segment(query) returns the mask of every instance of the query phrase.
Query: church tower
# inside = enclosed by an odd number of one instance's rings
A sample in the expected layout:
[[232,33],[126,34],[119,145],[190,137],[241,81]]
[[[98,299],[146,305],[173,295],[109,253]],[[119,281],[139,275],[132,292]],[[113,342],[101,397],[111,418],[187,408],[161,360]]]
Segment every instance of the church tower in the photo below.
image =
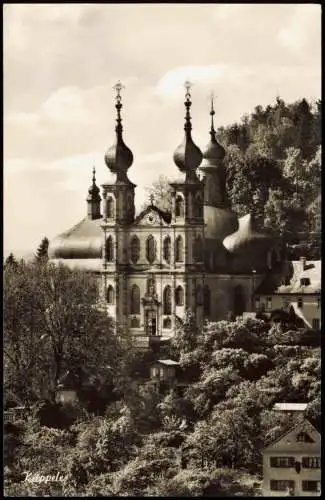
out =
[[105,163],[115,178],[102,185],[103,203],[103,218],[101,226],[103,231],[103,295],[108,313],[118,320],[119,325],[123,328],[123,318],[126,319],[127,311],[126,307],[127,281],[126,269],[128,253],[127,251],[128,243],[125,227],[133,223],[135,215],[134,192],[136,186],[128,178],[127,172],[133,162],[133,152],[124,144],[121,114],[122,105],[121,98],[122,83],[118,82],[115,86],[116,97],[117,123],[115,129],[116,136],[114,144],[110,147],[105,155]]
[[190,110],[192,104],[190,90],[190,83],[186,82],[185,106],[186,112],[184,129],[185,133],[183,141],[175,151],[173,159],[181,174],[179,178],[170,184],[172,191],[172,219],[171,224],[174,230],[175,269],[183,274],[185,297],[185,309],[190,309],[196,313],[198,323],[203,319],[203,287],[204,265],[204,214],[203,210],[204,196],[204,185],[199,179],[196,172],[202,160],[202,151],[194,144],[191,133],[192,128]]
[[87,204],[87,215],[88,219],[93,220],[101,218],[100,205],[101,201],[100,190],[96,183],[95,171],[95,167],[93,167],[93,171],[92,184],[89,189],[88,191]]

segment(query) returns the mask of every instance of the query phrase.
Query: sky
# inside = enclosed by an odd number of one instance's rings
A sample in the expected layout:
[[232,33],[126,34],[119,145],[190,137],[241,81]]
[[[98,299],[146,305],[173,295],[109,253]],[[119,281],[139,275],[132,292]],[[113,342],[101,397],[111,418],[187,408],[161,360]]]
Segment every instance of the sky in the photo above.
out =
[[184,112],[184,83],[188,78],[192,83],[192,137],[202,150],[209,140],[209,109],[211,92],[215,93],[216,127],[229,125],[254,110],[255,105],[273,104],[277,95],[289,103],[303,97],[313,100],[321,97],[321,7],[317,4],[93,4],[5,4],[3,13],[4,117],[4,256],[13,251],[19,257],[35,250],[45,235],[50,239],[71,227],[86,215],[86,197],[95,165],[98,186],[108,180],[109,172],[104,162],[104,153],[114,141],[115,114],[113,86],[119,79],[122,83],[124,141],[134,154],[134,162],[129,171],[129,177],[136,185],[136,204],[138,208],[146,201],[146,189],[161,173],[168,176],[178,173],[172,158],[174,151],[183,138]]

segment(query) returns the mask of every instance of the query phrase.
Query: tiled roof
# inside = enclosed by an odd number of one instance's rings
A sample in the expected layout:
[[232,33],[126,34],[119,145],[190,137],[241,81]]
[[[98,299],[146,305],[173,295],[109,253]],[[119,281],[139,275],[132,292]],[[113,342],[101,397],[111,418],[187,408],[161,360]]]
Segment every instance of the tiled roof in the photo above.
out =
[[[321,292],[321,261],[312,261],[306,262],[305,268],[304,270],[301,261],[291,261],[285,274],[281,275],[275,275],[270,272],[265,279],[256,290],[254,294],[313,294]],[[303,285],[300,280],[307,277],[311,283],[308,285]]]

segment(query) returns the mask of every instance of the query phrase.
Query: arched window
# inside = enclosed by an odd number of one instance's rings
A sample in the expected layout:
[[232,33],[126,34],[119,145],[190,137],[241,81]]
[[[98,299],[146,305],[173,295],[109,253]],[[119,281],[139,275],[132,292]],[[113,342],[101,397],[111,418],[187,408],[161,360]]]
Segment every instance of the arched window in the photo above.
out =
[[171,240],[169,236],[168,236],[164,239],[163,246],[163,256],[164,260],[168,263],[170,263],[171,259]]
[[178,195],[176,198],[175,203],[175,216],[178,217],[184,217],[184,201],[182,197],[183,196]]
[[115,212],[114,208],[115,203],[114,199],[111,196],[107,198],[106,205],[106,210],[107,218],[114,218]]
[[175,260],[178,262],[183,262],[184,258],[183,252],[184,254],[183,247],[183,238],[180,236],[179,235],[176,239],[175,246]]
[[196,288],[196,306],[199,306],[203,304],[203,299],[202,286],[200,285],[199,284]]
[[206,285],[205,284],[203,291],[203,302],[204,316],[209,317],[211,312],[211,296],[209,287]]
[[147,294],[152,295],[156,293],[155,285],[155,281],[154,278],[148,278],[147,283]]
[[131,314],[140,314],[140,290],[138,286],[137,285],[133,285],[131,289],[130,311]]
[[171,287],[168,285],[167,285],[164,290],[163,295],[163,314],[168,315],[170,315],[172,311],[172,300]]
[[151,263],[153,263],[155,261],[156,257],[156,243],[154,238],[151,234],[147,239],[146,244],[146,254],[147,260]]
[[109,236],[106,241],[106,259],[109,263],[110,262],[114,260],[114,245],[113,238],[110,236]]
[[193,205],[194,211],[194,217],[201,218],[203,213],[203,205],[202,198],[200,194],[199,195],[198,193],[194,199],[194,207]]
[[175,302],[177,306],[183,306],[184,304],[184,291],[182,287],[180,286],[179,285],[176,289],[175,294]]
[[194,241],[193,246],[193,257],[194,261],[198,262],[202,262],[203,256],[203,251],[202,240],[200,236],[197,236]]
[[131,261],[135,264],[137,263],[140,257],[140,242],[137,236],[133,236],[131,242]]
[[109,287],[107,289],[107,303],[111,305],[114,304],[115,296],[114,289],[110,284]]

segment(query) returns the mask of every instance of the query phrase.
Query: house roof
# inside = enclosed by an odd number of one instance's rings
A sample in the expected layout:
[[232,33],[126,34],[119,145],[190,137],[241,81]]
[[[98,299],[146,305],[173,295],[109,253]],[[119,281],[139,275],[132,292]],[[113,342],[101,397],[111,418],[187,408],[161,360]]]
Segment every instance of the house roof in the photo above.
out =
[[310,426],[316,430],[316,432],[320,433],[319,428],[318,428],[310,421],[311,420],[301,416],[297,418],[297,419],[289,429],[287,429],[276,438],[268,443],[267,446],[265,446],[264,450],[266,450],[273,445],[281,440],[290,433],[297,428],[301,426],[305,423]]
[[[303,269],[301,261],[291,261],[285,273],[286,277],[269,273],[256,290],[255,293],[261,295],[266,294],[270,295],[275,294],[296,294],[300,295],[321,293],[321,260],[317,261],[306,262],[305,269]],[[308,278],[311,283],[308,285],[301,285],[301,278]]]
[[278,411],[304,411],[307,407],[307,403],[275,403],[275,404],[272,409]]
[[170,359],[166,359],[164,360],[157,360],[156,363],[158,363],[162,364],[166,366],[179,366],[179,362],[175,362],[175,361]]

